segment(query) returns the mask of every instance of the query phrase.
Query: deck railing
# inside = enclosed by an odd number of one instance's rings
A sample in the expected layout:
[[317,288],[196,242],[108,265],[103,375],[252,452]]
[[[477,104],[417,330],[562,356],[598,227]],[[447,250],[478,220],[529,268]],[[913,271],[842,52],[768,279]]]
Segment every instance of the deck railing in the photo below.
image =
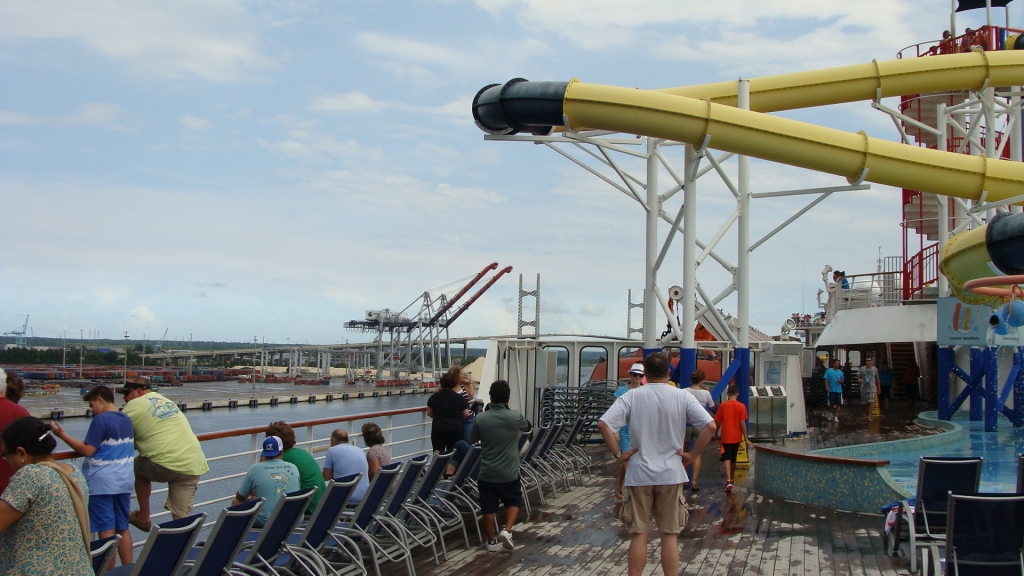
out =
[[[318,462],[324,460],[325,455],[315,456],[329,448],[330,432],[317,437],[316,427],[343,424],[332,429],[343,428],[348,431],[350,443],[363,435],[353,424],[360,421],[376,421],[384,433],[385,447],[394,462],[431,452],[430,435],[431,420],[427,416],[425,407],[403,409],[323,418],[288,423],[296,434],[296,446],[312,453]],[[218,505],[227,506],[233,499],[238,487],[239,479],[245,475],[252,464],[258,461],[262,443],[267,427],[265,425],[198,434],[211,471],[201,478],[193,510],[197,512],[204,508]],[[154,512],[160,508],[160,495],[168,492],[165,486],[151,493],[152,521],[171,516],[169,511]],[[56,460],[69,460],[84,457],[73,450],[53,454]],[[249,449],[238,451],[238,440],[249,436]],[[212,513],[207,516],[212,519],[206,526],[212,525],[218,514]],[[298,437],[304,428],[305,440],[299,441]],[[144,545],[145,540],[135,542],[135,548]],[[211,476],[217,468],[220,474]],[[379,424],[382,419],[386,421],[384,425]],[[201,495],[207,499],[199,500]]]
[[897,272],[880,272],[882,273],[851,275],[846,277],[850,288],[842,288],[840,283],[834,283],[829,286],[828,293],[828,299],[825,305],[826,323],[830,322],[838,311],[849,309],[900,305],[902,296],[902,274]]

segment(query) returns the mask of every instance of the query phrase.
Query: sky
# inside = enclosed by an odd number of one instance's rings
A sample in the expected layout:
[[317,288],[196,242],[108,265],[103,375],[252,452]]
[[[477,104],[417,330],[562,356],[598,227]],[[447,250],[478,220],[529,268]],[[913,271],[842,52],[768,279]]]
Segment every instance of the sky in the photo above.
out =
[[[536,80],[570,80],[654,89],[892,59],[903,47],[938,38],[950,22],[946,0],[615,1],[611,0],[417,0],[404,2],[271,0],[92,1],[7,0],[0,7],[0,332],[20,329],[26,314],[34,336],[89,335],[178,339],[326,343],[367,340],[342,326],[375,308],[417,312],[424,293],[455,289],[493,261],[514,268],[451,327],[456,337],[515,333],[519,273],[529,290],[541,274],[542,331],[625,336],[628,290],[637,301],[644,285],[644,212],[639,205],[545,146],[485,140],[471,118],[470,103],[481,86],[520,77]],[[852,274],[874,272],[877,257],[902,254],[899,190],[875,185],[869,191],[835,194],[752,253],[751,324],[773,335],[792,311],[812,312],[825,264]],[[791,118],[893,140],[899,137],[890,119],[865,102],[784,113]],[[751,189],[755,192],[842,185],[840,178],[754,160]],[[700,180],[699,235],[707,241],[733,209],[724,186],[711,175]],[[755,200],[751,236],[760,238],[809,200]],[[658,286],[682,284],[680,240],[669,251]],[[729,282],[709,258],[697,277],[712,295]],[[958,15],[958,28],[984,24],[984,10]],[[718,248],[735,262],[735,227]],[[642,165],[622,158],[624,165],[643,175]],[[1013,5],[1010,24],[1024,16]],[[720,305],[734,313],[734,297]],[[667,150],[680,163],[681,147]]]

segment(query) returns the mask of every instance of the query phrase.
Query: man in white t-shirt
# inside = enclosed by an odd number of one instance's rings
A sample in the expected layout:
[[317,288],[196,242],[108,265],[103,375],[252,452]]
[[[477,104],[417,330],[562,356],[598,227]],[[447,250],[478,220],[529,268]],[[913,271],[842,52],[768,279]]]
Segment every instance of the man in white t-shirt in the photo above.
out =
[[[618,399],[601,418],[598,426],[605,444],[620,462],[630,461],[626,472],[624,498],[620,516],[631,535],[628,563],[628,576],[640,576],[646,561],[648,536],[652,514],[657,523],[661,538],[661,561],[665,575],[679,574],[679,556],[677,535],[688,518],[682,486],[688,481],[685,467],[693,462],[692,454],[701,453],[717,430],[714,421],[691,394],[669,384],[670,358],[663,353],[654,353],[643,360],[648,385],[629,391]],[[682,451],[688,422],[702,430],[691,452]],[[620,451],[615,434],[625,424],[630,424],[631,449],[624,453]]]
[[[691,387],[685,389],[685,391],[693,395],[698,402],[710,415],[715,411],[715,405],[711,393],[704,389],[702,385],[706,377],[705,373],[698,369],[693,372],[690,377],[691,383]],[[701,456],[700,452],[696,452],[693,462],[692,475],[690,479],[690,488],[693,493],[699,490],[698,479],[701,467]],[[686,429],[684,446],[683,447],[684,451],[689,451],[690,442],[695,442],[698,440],[702,430],[696,426],[691,424]]]

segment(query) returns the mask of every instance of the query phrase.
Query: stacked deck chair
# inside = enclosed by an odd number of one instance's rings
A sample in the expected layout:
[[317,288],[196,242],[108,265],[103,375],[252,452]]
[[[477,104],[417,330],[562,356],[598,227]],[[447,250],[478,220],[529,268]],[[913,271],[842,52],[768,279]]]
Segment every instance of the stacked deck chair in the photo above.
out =
[[138,560],[105,572],[109,576],[176,576],[180,570],[192,545],[203,526],[207,514],[202,513],[157,525],[150,534]]
[[533,461],[534,466],[541,474],[546,476],[551,482],[557,496],[556,481],[561,480],[566,491],[569,491],[568,475],[569,473],[564,466],[552,453],[552,448],[557,442],[564,428],[564,423],[560,421],[552,423],[550,430],[540,448]]
[[[467,549],[469,549],[469,542],[465,519],[459,509],[449,501],[434,493],[442,481],[442,477],[454,453],[436,454],[422,481],[412,495],[409,501],[404,504],[405,509],[430,522],[440,541],[443,556],[447,561],[447,554],[445,538],[448,534],[461,531]],[[456,478],[460,471],[455,474]]]
[[1024,454],[1020,454],[1018,457],[1018,466],[1017,477],[1016,494],[1024,494]]
[[380,576],[380,564],[388,561],[393,562],[404,561],[410,576],[416,576],[410,547],[405,538],[405,532],[392,519],[379,516],[378,512],[386,501],[386,496],[390,493],[401,470],[402,462],[397,462],[379,468],[350,520],[344,520],[336,525],[333,532],[340,536],[347,536],[355,542],[363,544],[364,553],[361,548],[361,553],[372,562],[376,576]]
[[531,431],[521,432],[521,435],[518,444],[520,459],[520,472],[519,474],[521,487],[523,494],[523,502],[528,518],[531,513],[531,505],[529,499],[529,491],[536,491],[542,504],[544,500],[540,486],[535,477],[529,476],[523,471],[523,459],[528,450],[527,445]]
[[1024,495],[987,493],[966,495],[948,494],[946,538],[943,543],[931,546],[933,562],[933,574],[948,574],[954,576],[1021,576],[1024,572]]
[[456,472],[449,481],[435,489],[435,494],[437,498],[444,501],[448,507],[457,511],[460,517],[466,516],[473,517],[479,541],[483,542],[482,535],[479,525],[479,521],[482,517],[478,497],[474,496],[475,490],[471,485],[471,478],[474,472],[478,473],[481,459],[481,447],[478,445],[473,447],[463,460]]
[[908,554],[912,572],[917,572],[918,556],[928,545],[944,541],[947,522],[947,497],[950,492],[957,494],[972,494],[978,492],[983,458],[956,458],[922,457],[920,461],[915,505],[913,511],[907,501],[900,501],[896,522],[890,534],[888,549],[891,556],[898,552],[902,527],[906,525],[909,541]]
[[249,500],[238,505],[229,507],[222,510],[206,541],[198,547],[194,547],[189,551],[182,573],[188,576],[219,576],[225,574],[232,574],[230,567],[241,549],[256,519],[258,513],[264,503],[263,498]]
[[535,488],[539,496],[541,505],[545,504],[543,489],[543,484],[549,484],[553,494],[557,497],[557,489],[553,479],[548,476],[540,463],[539,454],[542,447],[546,443],[553,427],[549,424],[540,427],[536,430],[534,438],[522,460],[520,467],[520,475],[528,480],[524,487]]
[[[330,576],[366,575],[358,545],[348,537],[332,532],[342,516],[355,488],[362,477],[361,472],[327,482],[321,501],[307,523],[291,534],[284,544],[286,553],[277,561],[290,573],[300,573]],[[294,561],[290,564],[286,561],[289,554]]]
[[116,554],[119,543],[121,539],[120,535],[116,534],[113,536],[90,542],[91,557],[93,569],[96,576],[102,576],[106,573],[111,561]]
[[564,442],[561,437],[567,433],[569,428],[568,423],[564,421],[556,422],[549,446],[543,454],[543,458],[563,481],[566,492],[570,489],[569,480],[574,481],[577,485],[581,485],[582,479],[579,475],[575,465],[570,457],[563,450]]
[[421,547],[430,547],[436,565],[440,565],[437,550],[438,537],[432,529],[432,524],[429,518],[415,509],[406,507],[414,494],[414,487],[420,479],[430,457],[429,453],[406,460],[401,475],[395,484],[394,489],[383,504],[383,510],[374,518],[381,522],[382,518],[390,519],[404,532],[405,540],[410,548]]
[[231,571],[246,574],[264,574],[274,576],[280,576],[291,574],[287,567],[294,560],[287,552],[287,540],[303,518],[303,514],[317,489],[315,486],[285,494],[281,497],[263,528],[258,531],[250,532],[243,547],[232,566]]
[[556,445],[556,449],[569,461],[573,464],[580,479],[582,479],[582,472],[585,467],[589,478],[593,478],[590,467],[591,461],[590,456],[580,445],[581,434],[586,424],[586,420],[581,416],[576,418],[573,425],[563,443]]

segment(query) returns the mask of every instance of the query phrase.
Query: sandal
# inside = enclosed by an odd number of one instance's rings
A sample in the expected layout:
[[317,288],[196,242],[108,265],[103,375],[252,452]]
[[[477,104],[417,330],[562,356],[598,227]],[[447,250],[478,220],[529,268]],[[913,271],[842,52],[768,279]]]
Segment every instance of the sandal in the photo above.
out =
[[693,481],[690,488],[692,492],[696,492],[700,490],[700,489],[696,481]]
[[137,528],[142,531],[147,533],[151,531],[152,524],[151,520],[145,521],[140,520],[139,516],[140,510],[130,511],[129,518],[129,523]]

